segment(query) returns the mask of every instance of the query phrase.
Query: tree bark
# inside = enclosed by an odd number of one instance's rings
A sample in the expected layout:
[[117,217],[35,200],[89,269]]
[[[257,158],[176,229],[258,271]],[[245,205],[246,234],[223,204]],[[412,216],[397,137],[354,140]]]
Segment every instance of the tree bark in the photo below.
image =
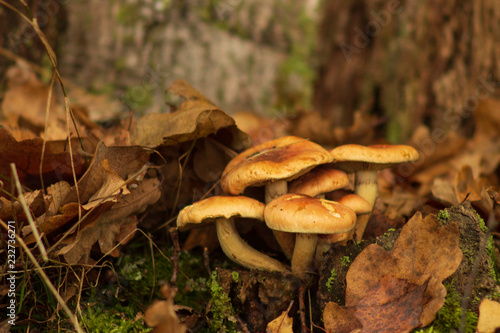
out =
[[346,126],[350,124],[354,110],[368,107],[371,112],[387,117],[386,134],[391,141],[403,141],[409,138],[416,124],[424,123],[444,131],[473,128],[467,126],[479,100],[493,97],[500,78],[500,31],[497,26],[500,21],[500,7],[493,0],[480,0],[472,2],[461,0],[449,0],[445,1],[429,0],[416,1],[380,0],[370,1],[356,0],[346,1],[334,0],[325,3],[319,37],[319,52],[322,56],[319,64],[313,103],[317,109],[339,124]]

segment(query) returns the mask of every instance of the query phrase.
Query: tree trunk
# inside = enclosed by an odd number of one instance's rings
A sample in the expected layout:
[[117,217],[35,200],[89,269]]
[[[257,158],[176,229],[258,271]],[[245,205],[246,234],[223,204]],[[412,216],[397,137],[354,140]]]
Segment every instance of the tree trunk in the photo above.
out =
[[409,137],[416,124],[424,123],[444,131],[473,128],[466,126],[479,101],[492,96],[500,78],[500,32],[498,28],[500,20],[500,8],[496,1],[488,0],[467,1],[463,0],[426,0],[418,1],[378,0],[372,1],[354,0],[348,1],[333,0],[324,3],[324,16],[320,26],[319,43],[321,56],[313,101],[316,108],[339,124],[346,126],[352,122],[353,111],[367,107],[372,112],[387,117],[386,134],[391,141],[404,141]]

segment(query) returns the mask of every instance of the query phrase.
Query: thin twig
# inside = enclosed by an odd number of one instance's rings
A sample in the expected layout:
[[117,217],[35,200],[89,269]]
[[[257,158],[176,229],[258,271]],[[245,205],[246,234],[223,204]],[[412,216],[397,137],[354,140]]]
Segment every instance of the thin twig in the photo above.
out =
[[209,260],[209,255],[208,248],[206,247],[204,247],[204,253],[203,251],[204,260],[204,264],[209,276],[211,276],[212,272],[211,271]]
[[172,277],[171,276],[170,282],[171,284],[176,286],[177,280],[177,274],[179,270],[178,257],[180,250],[179,242],[178,237],[178,233],[177,229],[173,228],[172,227],[169,231],[171,237],[173,242],[174,247],[174,251],[171,259],[174,265]]
[[[40,276],[48,288],[57,300],[70,320],[73,324],[77,332],[84,332],[79,323],[75,315],[71,312],[66,303],[62,297],[52,283],[28,247],[19,235],[15,233],[15,238],[19,245],[23,248],[30,259],[37,268],[37,272]],[[5,230],[9,230],[9,227],[0,219],[0,224]]]
[[41,255],[44,261],[47,262],[48,258],[47,252],[40,236],[39,227],[34,221],[24,198],[19,178],[17,172],[17,170],[14,163],[11,163],[10,165],[12,173],[19,196],[19,200],[22,206],[27,219],[31,228],[38,247]]

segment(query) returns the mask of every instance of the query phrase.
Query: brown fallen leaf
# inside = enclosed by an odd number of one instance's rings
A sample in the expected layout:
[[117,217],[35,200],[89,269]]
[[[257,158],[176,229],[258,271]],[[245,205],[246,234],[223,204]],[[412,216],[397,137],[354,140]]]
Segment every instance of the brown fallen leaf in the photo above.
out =
[[143,117],[139,120],[131,138],[132,142],[143,146],[156,147],[160,145],[167,146],[202,138],[220,131],[226,129],[225,135],[226,139],[224,143],[236,150],[244,149],[251,146],[251,141],[248,135],[238,129],[235,124],[234,120],[204,96],[197,91],[186,82],[182,80],[176,80],[167,90],[184,98],[184,100],[175,112],[159,114],[155,113],[151,113]]
[[[119,255],[114,246],[119,242],[124,240],[124,230],[135,229],[135,225],[128,225],[135,222],[130,219],[131,215],[141,213],[150,205],[157,201],[160,195],[160,181],[155,178],[150,178],[145,180],[134,189],[130,191],[130,194],[124,196],[115,204],[108,202],[102,205],[97,208],[105,207],[106,209],[95,222],[82,227],[77,234],[69,238],[62,243],[62,247],[55,253],[58,255],[63,255],[66,261],[71,264],[77,263],[89,253],[93,245],[97,242],[103,254]],[[112,204],[108,207],[107,208],[107,204]]]
[[457,174],[455,182],[455,192],[457,200],[459,203],[463,202],[466,198],[471,201],[476,201],[481,200],[481,191],[478,187],[474,178],[471,167],[468,165],[463,165]]
[[428,215],[424,220],[418,211],[402,229],[400,234],[392,250],[387,252],[377,244],[368,245],[356,258],[347,273],[346,306],[356,306],[374,287],[378,285],[384,276],[389,275],[419,286],[429,280],[425,295],[425,300],[420,318],[421,326],[426,326],[434,319],[437,312],[445,302],[446,289],[442,283],[444,279],[453,274],[460,264],[463,254],[458,246],[459,236],[458,226],[454,223],[441,227],[434,216]]
[[459,204],[456,193],[455,194],[455,189],[450,179],[440,178],[435,178],[432,184],[432,194],[435,198],[440,200],[451,205],[457,205]]
[[145,149],[139,146],[117,146],[107,147],[104,143],[100,143],[97,147],[94,156],[88,169],[85,173],[79,180],[77,184],[78,191],[74,186],[69,194],[62,200],[62,204],[73,202],[79,202],[82,204],[88,203],[90,199],[98,193],[105,184],[109,181],[109,177],[116,178],[111,174],[115,174],[123,180],[126,180],[128,176],[137,172],[148,162],[149,156]]
[[268,324],[266,328],[266,333],[293,333],[293,318],[289,317],[288,315],[289,309],[285,311],[281,314],[281,315],[270,322]]
[[477,327],[477,333],[492,333],[497,331],[500,327],[500,303],[487,299],[483,299],[480,304],[479,311],[479,315]]
[[155,333],[184,333],[187,331],[187,327],[179,321],[174,309],[174,298],[177,291],[166,283],[161,286],[161,292],[165,300],[163,301],[156,300],[153,304],[149,306],[144,315],[144,318],[147,325],[154,328],[152,332]]
[[323,314],[323,319],[325,330],[329,333],[349,333],[362,328],[361,324],[355,315],[356,307],[343,307],[339,305],[334,302],[330,302],[326,304]]
[[500,114],[498,111],[500,107],[500,99],[489,98],[487,99],[479,101],[478,106],[474,113],[474,119],[476,124],[474,140],[481,141],[479,140],[489,141],[493,138],[498,136],[500,132]]
[[412,329],[420,326],[420,319],[425,301],[425,294],[428,281],[421,285],[412,284],[405,280],[398,279],[386,274],[381,280],[379,284],[376,286],[361,299],[356,306],[356,311],[355,315],[361,323],[363,328],[361,333],[370,333],[375,332],[382,333],[386,332],[388,333],[397,332],[401,333],[410,332]]
[[215,182],[219,180],[223,172],[225,167],[229,162],[233,158],[237,155],[236,153],[218,142],[209,138],[205,138],[198,141],[195,145],[195,150],[193,158],[193,167],[196,175],[205,182]]
[[[72,162],[67,140],[57,141],[46,141],[45,146],[44,159],[41,169],[40,166],[43,146],[44,142],[42,138],[37,138],[20,141],[15,140],[7,130],[0,128],[0,174],[6,175],[10,174],[10,163],[15,163],[20,181],[25,186],[32,188],[40,188],[40,178],[43,177],[46,186],[55,182],[63,180],[73,181],[73,175],[72,166],[77,177],[83,174],[87,167],[85,159],[79,154],[80,145],[84,146],[86,152],[93,152],[94,148],[90,142],[84,139],[80,141],[76,139],[71,139],[72,151]],[[5,189],[9,190],[11,187],[9,180],[3,179]],[[6,195],[0,192],[1,197]]]
[[[15,115],[21,117],[32,126],[36,127],[41,131],[44,127],[47,108],[47,104],[49,92],[49,88],[36,77],[35,73],[31,72],[26,66],[14,66],[7,70],[6,75],[9,80],[8,89],[5,93],[1,106],[1,109],[4,116]],[[55,95],[52,94],[49,117],[49,123],[57,123],[57,116],[56,110]],[[57,111],[63,112],[61,109]]]
[[419,286],[391,276],[387,275],[382,277],[379,283],[371,290],[354,306],[342,307],[333,302],[329,302],[325,308],[323,318],[327,332],[344,333],[359,331],[363,333],[379,332],[377,333],[409,332],[414,328],[420,326],[420,318],[424,301],[427,282]]

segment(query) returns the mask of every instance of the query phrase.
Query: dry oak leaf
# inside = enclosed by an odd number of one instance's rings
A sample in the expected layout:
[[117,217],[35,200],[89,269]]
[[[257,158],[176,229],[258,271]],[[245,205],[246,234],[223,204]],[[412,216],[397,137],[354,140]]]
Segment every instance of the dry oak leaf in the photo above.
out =
[[147,325],[154,328],[152,333],[183,333],[187,331],[187,327],[179,321],[174,309],[174,298],[176,293],[175,289],[167,284],[163,284],[161,287],[161,292],[165,300],[161,301],[157,300],[150,306],[149,306],[144,315],[144,318]]
[[442,227],[433,215],[428,215],[424,220],[418,211],[407,223],[403,228],[391,251],[386,251],[377,244],[368,245],[356,258],[349,269],[346,278],[347,283],[346,292],[346,306],[356,306],[374,287],[378,285],[384,276],[389,275],[419,286],[428,281],[428,285],[425,291],[425,301],[420,319],[421,326],[426,326],[432,322],[437,312],[444,304],[446,293],[446,289],[441,282],[455,272],[461,262],[463,254],[458,246],[459,238],[459,228],[454,222]]
[[[76,139],[71,139],[72,151],[72,162],[67,140],[45,142],[45,149],[42,167],[40,168],[41,159],[44,140],[40,138],[18,141],[5,129],[0,128],[0,174],[6,175],[10,175],[10,163],[15,163],[20,181],[23,185],[32,188],[39,187],[40,183],[40,177],[43,177],[45,183],[47,184],[64,179],[73,179],[72,165],[74,166],[74,170],[77,177],[84,173],[86,167],[84,158],[78,154],[80,147],[80,142]],[[87,140],[82,139],[81,143],[85,147],[85,151],[92,152],[93,148]],[[4,180],[4,189],[10,189],[10,183]]]
[[[149,156],[146,150],[139,146],[115,146],[107,147],[102,141],[97,147],[90,165],[88,169],[85,173],[79,180],[77,184],[78,190],[74,187],[62,201],[62,205],[72,202],[79,202],[83,204],[89,203],[91,199],[102,199],[107,195],[115,193],[114,188],[110,188],[110,182],[121,188],[124,188],[124,182],[129,176],[140,171],[149,160]],[[122,183],[118,180],[116,176],[120,178]],[[109,177],[114,179],[110,181]]]
[[[144,212],[146,208],[156,202],[159,198],[161,193],[160,188],[160,181],[155,178],[147,178],[127,195],[123,196],[119,201],[107,209],[98,219],[82,228],[78,233],[64,242],[62,248],[55,254],[63,255],[67,263],[74,264],[80,261],[85,255],[89,253],[93,245],[97,242],[102,253],[116,256],[120,253],[116,249],[117,243],[124,244],[130,240],[130,232],[135,229],[137,222],[132,215]],[[97,207],[99,209],[106,204]]]
[[420,319],[425,301],[425,293],[427,286],[427,281],[421,285],[412,284],[405,280],[398,279],[388,275],[381,279],[379,284],[360,300],[356,306],[356,316],[362,324],[362,333],[383,332],[391,333],[395,332],[402,333],[410,332],[412,329],[420,326]]
[[380,282],[361,299],[356,306],[350,307],[341,307],[332,302],[328,303],[325,309],[323,318],[327,332],[344,333],[354,332],[358,331],[364,333],[379,332],[377,333],[409,332],[414,328],[420,326],[420,318],[424,301],[424,294],[427,286],[427,282],[420,286],[407,282],[409,281],[399,279],[386,275],[380,281]]
[[289,317],[288,314],[288,310],[286,310],[278,317],[273,320],[267,324],[266,331],[266,333],[293,333],[293,318]]
[[[33,72],[26,68],[15,66],[7,70],[6,75],[9,80],[8,89],[5,93],[1,106],[1,110],[4,117],[12,115],[16,115],[21,117],[32,126],[44,129],[49,91],[49,87],[40,81]],[[55,100],[55,95],[52,93],[49,116],[49,123],[55,123],[57,119]],[[59,109],[58,112],[64,112]]]
[[227,135],[229,142],[223,142],[227,145],[236,150],[248,148],[251,146],[251,139],[247,134],[237,129],[234,120],[218,107],[183,80],[176,80],[167,90],[184,98],[184,100],[176,111],[171,113],[152,113],[145,116],[139,120],[130,140],[136,144],[152,147],[175,145],[179,143],[190,141],[210,135],[227,128]]
[[330,302],[326,304],[323,314],[323,320],[326,332],[331,333],[348,333],[360,330],[362,326],[358,319],[355,317],[356,307],[343,307],[339,305],[334,302]]

